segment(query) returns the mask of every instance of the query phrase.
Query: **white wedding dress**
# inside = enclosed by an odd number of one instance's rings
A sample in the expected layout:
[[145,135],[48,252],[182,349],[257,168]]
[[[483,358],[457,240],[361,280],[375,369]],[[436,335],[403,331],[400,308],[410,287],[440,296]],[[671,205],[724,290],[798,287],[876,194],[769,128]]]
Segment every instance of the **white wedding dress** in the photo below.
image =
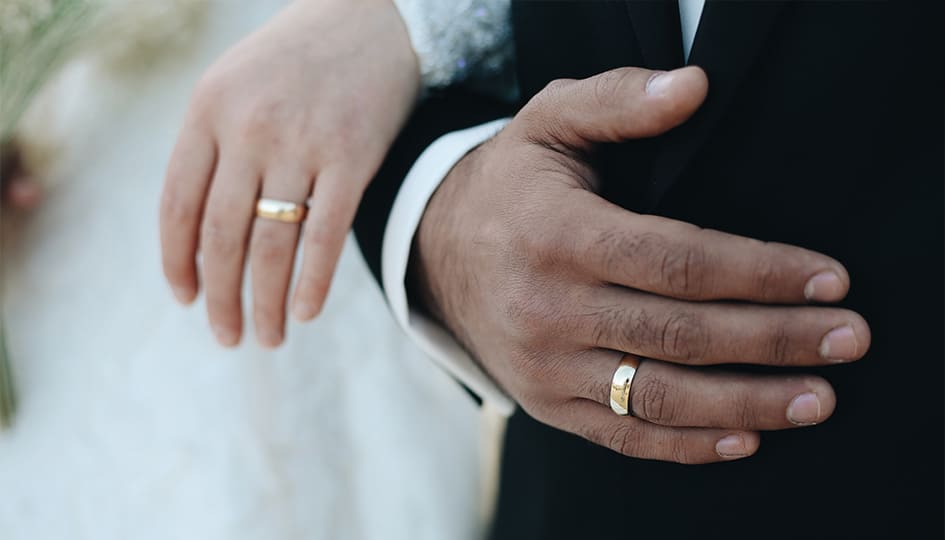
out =
[[213,3],[211,17],[192,53],[150,67],[134,77],[105,77],[93,66],[73,66],[56,91],[62,112],[55,127],[69,144],[56,160],[48,198],[36,213],[3,229],[3,314],[21,400],[15,428],[0,434],[0,536],[3,540],[218,539],[362,539],[461,540],[480,535],[477,411],[458,386],[430,364],[399,332],[352,242],[345,253],[324,314],[314,324],[291,326],[287,344],[276,352],[264,352],[247,339],[239,350],[226,351],[214,344],[201,303],[185,310],[174,303],[160,273],[156,212],[164,168],[195,80],[223,49],[266,20],[283,2],[278,0]]

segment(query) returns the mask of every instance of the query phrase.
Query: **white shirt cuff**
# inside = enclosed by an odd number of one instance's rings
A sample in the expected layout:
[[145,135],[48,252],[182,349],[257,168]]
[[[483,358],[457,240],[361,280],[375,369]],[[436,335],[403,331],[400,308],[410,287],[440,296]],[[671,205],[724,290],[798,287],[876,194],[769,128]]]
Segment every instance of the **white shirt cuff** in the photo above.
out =
[[456,163],[471,150],[498,133],[510,120],[502,119],[442,136],[422,153],[407,175],[394,202],[385,231],[382,250],[382,278],[385,294],[396,321],[424,353],[486,402],[505,415],[511,415],[515,408],[515,403],[481,368],[443,327],[410,308],[405,287],[405,277],[414,236],[431,196]]

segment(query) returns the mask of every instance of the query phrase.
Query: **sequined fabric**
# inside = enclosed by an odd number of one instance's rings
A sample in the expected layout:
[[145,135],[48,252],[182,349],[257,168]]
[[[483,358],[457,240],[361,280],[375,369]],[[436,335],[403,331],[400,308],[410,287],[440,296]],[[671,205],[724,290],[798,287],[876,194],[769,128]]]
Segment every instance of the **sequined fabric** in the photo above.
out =
[[433,89],[457,83],[465,83],[487,87],[490,92],[504,96],[514,94],[514,85],[509,74],[512,66],[513,52],[509,11],[510,0],[396,0],[419,58],[424,88]]

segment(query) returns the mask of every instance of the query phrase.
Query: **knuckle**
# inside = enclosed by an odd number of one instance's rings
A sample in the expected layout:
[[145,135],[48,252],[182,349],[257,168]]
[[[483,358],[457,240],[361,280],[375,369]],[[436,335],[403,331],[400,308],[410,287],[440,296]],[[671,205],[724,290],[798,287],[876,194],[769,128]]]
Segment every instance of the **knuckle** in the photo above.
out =
[[561,116],[561,103],[563,95],[575,81],[571,79],[556,79],[551,81],[540,91],[528,101],[518,114],[517,118],[525,127],[525,133],[534,134],[554,133],[556,128],[561,128],[555,120]]
[[162,196],[160,206],[160,211],[162,219],[166,225],[173,227],[178,227],[190,224],[194,219],[196,214],[190,204],[182,198],[179,195],[175,190],[170,189],[166,189]]
[[521,234],[517,242],[523,249],[519,253],[528,253],[528,262],[535,270],[554,270],[560,268],[560,264],[564,262],[574,243],[573,232],[559,226],[549,227],[547,223],[543,226],[536,224],[529,224],[523,229],[531,232]]
[[638,429],[630,422],[625,423],[621,423],[612,428],[610,432],[606,437],[603,442],[607,447],[619,453],[629,457],[639,457],[641,441],[640,442],[641,435]]
[[539,109],[545,106],[556,102],[565,91],[575,83],[575,79],[559,78],[549,81],[535,96],[531,101]]
[[[296,111],[294,115],[284,98],[277,96],[264,96],[242,95],[229,88],[224,76],[211,75],[199,85],[191,104],[191,113],[194,119],[203,123],[217,126],[235,141],[246,144],[270,144],[274,146],[281,145],[294,150],[298,148],[297,141],[306,135],[302,126],[307,125],[308,117],[305,113]],[[309,156],[307,152],[295,157],[302,158]]]
[[595,344],[602,345],[610,343],[615,343],[621,347],[634,350],[654,342],[659,334],[652,316],[646,309],[634,307],[608,306],[597,310],[594,314],[595,318],[594,331]]
[[236,257],[240,250],[240,243],[234,236],[228,227],[219,219],[211,216],[204,223],[201,234],[201,251],[211,256],[226,260]]
[[279,125],[279,105],[266,102],[257,102],[248,107],[240,121],[237,130],[238,136],[244,141],[259,143],[266,142],[278,146],[281,142],[277,133],[272,130],[273,126]]
[[594,233],[590,242],[586,243],[587,249],[582,255],[598,264],[602,270],[613,275],[622,275],[627,273],[628,267],[633,268],[641,263],[635,261],[650,261],[659,256],[665,251],[665,240],[660,234],[649,232],[629,232],[612,227]]
[[516,370],[523,385],[535,393],[543,395],[552,393],[566,364],[563,357],[558,357],[547,351],[540,349],[523,349],[511,355],[512,360],[516,365]]
[[626,273],[628,262],[633,266],[639,266],[643,272],[645,286],[658,290],[667,290],[672,297],[699,299],[704,293],[706,278],[707,255],[704,247],[694,241],[685,245],[674,245],[663,234],[651,231],[632,233],[613,229],[601,231],[590,245],[602,267],[613,273]]
[[551,297],[533,290],[529,287],[514,287],[505,296],[503,311],[510,328],[524,345],[539,347],[546,345],[547,338],[552,335],[555,329],[561,327],[562,319],[561,309]]
[[631,388],[631,402],[634,414],[643,419],[656,424],[673,424],[676,418],[676,412],[673,402],[669,397],[671,393],[670,385],[661,378],[650,375],[640,374],[639,381],[635,379]]
[[303,230],[303,239],[306,249],[314,250],[317,252],[328,250],[344,242],[345,238],[344,233],[339,233],[336,229],[317,223],[311,223]]
[[701,463],[705,460],[698,459],[697,454],[692,447],[689,440],[682,435],[677,435],[672,437],[669,443],[669,455],[671,460],[677,463],[684,464],[696,464]]
[[[638,76],[637,69],[618,68],[599,74],[593,78],[594,94],[597,104],[604,108],[613,110],[618,113],[627,109],[623,105],[632,95],[635,80]],[[632,118],[637,122],[643,118]]]
[[630,256],[635,256],[639,253],[637,249],[640,236],[623,234],[615,228],[609,228],[596,233],[592,241],[588,243],[589,255],[596,254],[603,269],[611,273],[616,273],[620,269],[626,266],[626,262]]
[[560,406],[590,400],[603,404],[609,403],[609,382],[601,381],[594,373],[580,367],[595,359],[599,353],[592,349],[574,352],[562,352],[556,348],[535,349],[512,356],[512,362],[517,364],[515,381],[526,394],[539,397],[544,401]]
[[522,350],[509,354],[509,366],[511,375],[509,385],[520,398],[525,401],[531,401],[538,397],[543,396],[550,385],[550,376],[547,369],[543,368],[542,355],[535,351]]
[[698,298],[702,296],[704,288],[704,271],[706,264],[706,251],[700,244],[692,243],[675,249],[664,249],[660,258],[660,278],[672,295],[683,298]]
[[709,333],[705,322],[701,317],[689,312],[679,311],[669,315],[663,323],[659,337],[658,346],[661,353],[665,359],[677,360],[692,364],[697,364],[702,362],[709,348]]
[[593,78],[593,84],[594,94],[597,104],[603,107],[609,107],[619,100],[626,76],[626,72],[622,70],[612,70],[599,74]]
[[548,425],[553,425],[560,417],[560,406],[554,401],[545,398],[538,394],[525,392],[516,397],[516,400],[526,414],[539,422]]
[[[175,183],[179,185],[183,185],[192,180],[194,173],[192,165],[185,160],[181,158],[180,152],[181,148],[181,144],[179,140],[175,147],[166,169],[165,174],[166,183]],[[192,132],[196,129],[191,126],[185,126],[182,130],[191,130]]]
[[285,231],[276,231],[269,227],[265,227],[256,230],[253,248],[253,256],[257,258],[259,262],[264,264],[268,262],[280,261],[293,255],[292,247],[287,241],[285,235],[279,233]]
[[322,258],[309,263],[304,264],[297,280],[297,286],[300,296],[307,300],[321,300],[326,296],[329,288],[332,277],[332,273],[326,262]]
[[609,405],[611,396],[611,382],[606,380],[600,380],[596,378],[584,378],[574,382],[574,388],[580,397],[591,399],[603,405]]
[[768,340],[768,358],[771,364],[777,366],[784,366],[792,363],[791,344],[791,338],[784,324],[778,324],[773,327],[772,332]]
[[525,412],[540,422],[552,425],[560,423],[562,410],[574,396],[566,396],[560,391],[561,383],[560,371],[558,367],[563,363],[563,358],[553,358],[541,351],[535,350],[510,354],[509,371],[504,384]]
[[732,396],[732,405],[733,417],[736,423],[734,427],[750,428],[758,425],[759,416],[755,408],[753,399],[751,395],[747,393],[738,393]]
[[567,78],[559,78],[553,80],[546,84],[541,93],[551,93],[553,94],[559,92],[575,83],[575,80]]
[[763,257],[759,257],[756,261],[752,274],[754,276],[752,281],[759,297],[764,300],[776,299],[778,294],[783,275],[780,265],[776,264],[768,258]]
[[[625,319],[625,315],[617,306],[603,306],[588,314],[592,321],[592,326],[593,344],[600,345],[613,341],[612,336],[625,336],[627,325],[623,323]],[[626,336],[628,338],[632,336]]]
[[206,119],[216,108],[222,101],[223,96],[227,93],[229,83],[226,78],[215,70],[210,69],[198,82],[191,98],[190,108],[195,117],[201,119]]

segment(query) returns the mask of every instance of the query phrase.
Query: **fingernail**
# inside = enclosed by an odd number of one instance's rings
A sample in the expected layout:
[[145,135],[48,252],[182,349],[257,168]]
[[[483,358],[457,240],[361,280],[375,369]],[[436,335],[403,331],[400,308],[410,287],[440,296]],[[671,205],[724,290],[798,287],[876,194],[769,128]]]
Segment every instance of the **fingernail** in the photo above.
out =
[[811,425],[816,424],[820,417],[821,412],[821,408],[819,400],[815,394],[810,392],[799,395],[793,399],[787,410],[787,417],[789,421],[796,425]]
[[172,287],[172,292],[178,302],[184,305],[189,305],[193,300],[194,294],[192,289],[184,287]]
[[213,331],[219,343],[226,347],[231,347],[236,345],[239,339],[237,333],[223,326],[214,326]]
[[294,318],[299,321],[308,321],[313,319],[317,316],[319,311],[318,307],[310,303],[304,302],[297,302],[293,305],[292,312]]
[[729,435],[719,440],[716,445],[716,450],[719,456],[725,458],[736,458],[748,456],[748,451],[744,439],[739,435]]
[[666,92],[671,85],[674,78],[671,72],[659,72],[650,77],[646,84],[645,89],[646,94],[653,96],[657,96]]
[[857,357],[858,349],[858,344],[855,332],[851,326],[843,326],[832,330],[825,335],[819,347],[819,353],[823,359],[833,362],[842,362],[852,360]]
[[262,330],[257,335],[257,339],[260,345],[266,348],[270,348],[270,349],[278,347],[282,343],[283,339],[280,333],[269,330]]
[[805,286],[804,291],[805,298],[810,301],[823,301],[823,302],[840,300],[843,294],[843,283],[835,271],[825,271],[815,275],[809,280]]

